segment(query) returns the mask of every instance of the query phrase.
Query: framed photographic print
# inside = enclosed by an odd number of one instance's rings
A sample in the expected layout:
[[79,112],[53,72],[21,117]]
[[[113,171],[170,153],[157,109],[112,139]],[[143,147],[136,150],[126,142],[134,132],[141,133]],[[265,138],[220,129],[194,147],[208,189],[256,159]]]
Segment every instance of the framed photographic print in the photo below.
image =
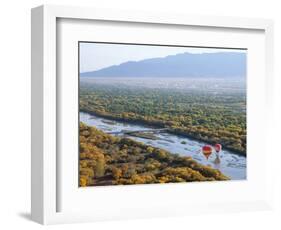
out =
[[246,61],[247,49],[204,48],[200,47],[174,46],[88,42],[80,41],[78,45],[80,61],[79,78],[79,120],[80,124],[79,133],[80,157],[79,155],[80,186],[95,186],[141,184],[203,181],[232,180],[246,180]]
[[200,213],[267,209],[271,207],[272,178],[270,165],[270,130],[272,126],[270,119],[273,104],[271,92],[273,81],[272,65],[273,49],[272,33],[273,27],[271,20],[222,17],[205,17],[104,10],[57,6],[41,6],[32,10],[32,219],[43,224],[159,216],[185,215],[191,213]]

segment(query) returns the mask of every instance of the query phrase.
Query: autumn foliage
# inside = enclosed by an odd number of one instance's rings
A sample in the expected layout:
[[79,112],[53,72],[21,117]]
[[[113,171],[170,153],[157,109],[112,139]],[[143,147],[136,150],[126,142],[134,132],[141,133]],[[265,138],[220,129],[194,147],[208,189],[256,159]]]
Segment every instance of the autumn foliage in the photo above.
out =
[[182,135],[212,144],[221,143],[225,148],[246,156],[246,96],[244,91],[236,89],[232,90],[205,91],[201,90],[190,90],[182,91],[170,89],[129,88],[123,87],[105,85],[85,84],[81,83],[80,102],[80,111],[86,112],[103,117],[115,120],[130,122],[135,122],[156,127],[164,128],[168,128],[170,132],[178,135]]
[[199,164],[190,157],[184,157],[172,154],[162,149],[152,147],[128,138],[120,138],[105,133],[93,127],[92,128],[80,122],[80,186],[93,186],[112,185],[135,184],[169,183],[174,182],[210,181],[219,180],[228,180],[229,178],[225,176],[218,170]]

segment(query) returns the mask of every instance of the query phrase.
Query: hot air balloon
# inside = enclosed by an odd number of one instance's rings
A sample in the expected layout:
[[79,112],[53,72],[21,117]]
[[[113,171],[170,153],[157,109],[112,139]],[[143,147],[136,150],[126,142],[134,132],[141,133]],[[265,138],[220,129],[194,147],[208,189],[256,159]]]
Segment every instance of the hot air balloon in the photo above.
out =
[[220,152],[222,148],[221,144],[215,144],[214,148],[217,154],[218,153]]
[[212,154],[212,147],[210,145],[206,145],[202,147],[202,152],[208,161],[209,156]]

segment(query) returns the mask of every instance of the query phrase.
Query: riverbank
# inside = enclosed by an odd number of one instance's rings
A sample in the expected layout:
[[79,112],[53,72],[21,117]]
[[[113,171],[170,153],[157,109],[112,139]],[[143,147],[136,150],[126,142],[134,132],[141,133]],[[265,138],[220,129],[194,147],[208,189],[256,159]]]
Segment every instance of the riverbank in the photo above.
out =
[[[147,121],[140,119],[131,119],[120,117],[113,116],[112,114],[100,113],[89,110],[84,108],[80,108],[80,112],[85,112],[94,116],[97,116],[103,118],[109,119],[114,121],[125,122],[131,124],[142,125],[147,127],[156,128],[168,128],[170,129],[166,131],[169,133],[184,137],[185,137],[198,141],[205,142],[205,143],[213,145],[217,143],[218,142],[209,141],[208,139],[200,138],[199,138],[194,135],[183,132],[181,130],[172,128],[162,123],[160,123],[156,121]],[[226,150],[232,151],[235,155],[246,157],[246,152],[235,149],[224,145],[223,148]]]
[[156,148],[134,140],[129,138],[119,137],[107,134],[93,127],[80,123],[80,152],[79,156],[80,180],[80,186],[98,186],[113,185],[136,184],[168,183],[202,181],[212,181],[229,180],[230,178],[226,176],[218,170],[208,166],[200,164],[190,157],[181,156],[171,153],[160,148]]
[[218,169],[225,175],[229,176],[233,180],[237,180],[246,179],[246,158],[238,155],[228,150],[224,149],[220,152],[219,156],[220,160],[216,159],[217,155],[213,153],[208,160],[205,157],[202,153],[201,149],[206,143],[189,138],[169,133],[165,131],[158,133],[157,132],[153,134],[156,138],[152,139],[123,134],[123,131],[133,132],[137,132],[140,130],[153,130],[153,128],[137,124],[120,121],[109,122],[112,120],[105,118],[100,118],[102,117],[92,115],[84,112],[80,112],[80,121],[88,125],[89,126],[94,127],[108,134],[118,137],[125,137],[142,143],[151,146],[155,148],[159,148],[174,154],[191,157],[199,163],[208,166]]

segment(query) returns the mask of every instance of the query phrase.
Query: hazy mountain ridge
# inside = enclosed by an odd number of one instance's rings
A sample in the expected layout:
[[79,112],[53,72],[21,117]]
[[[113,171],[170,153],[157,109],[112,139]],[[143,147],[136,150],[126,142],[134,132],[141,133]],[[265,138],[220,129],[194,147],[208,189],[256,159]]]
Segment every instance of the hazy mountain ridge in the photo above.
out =
[[161,58],[154,58],[137,61],[131,61],[123,63],[119,65],[115,65],[100,69],[101,70],[80,73],[80,77],[220,77],[218,78],[227,77],[246,77],[246,53],[232,52],[219,52],[217,53],[204,53],[200,54],[186,53],[171,55]]

